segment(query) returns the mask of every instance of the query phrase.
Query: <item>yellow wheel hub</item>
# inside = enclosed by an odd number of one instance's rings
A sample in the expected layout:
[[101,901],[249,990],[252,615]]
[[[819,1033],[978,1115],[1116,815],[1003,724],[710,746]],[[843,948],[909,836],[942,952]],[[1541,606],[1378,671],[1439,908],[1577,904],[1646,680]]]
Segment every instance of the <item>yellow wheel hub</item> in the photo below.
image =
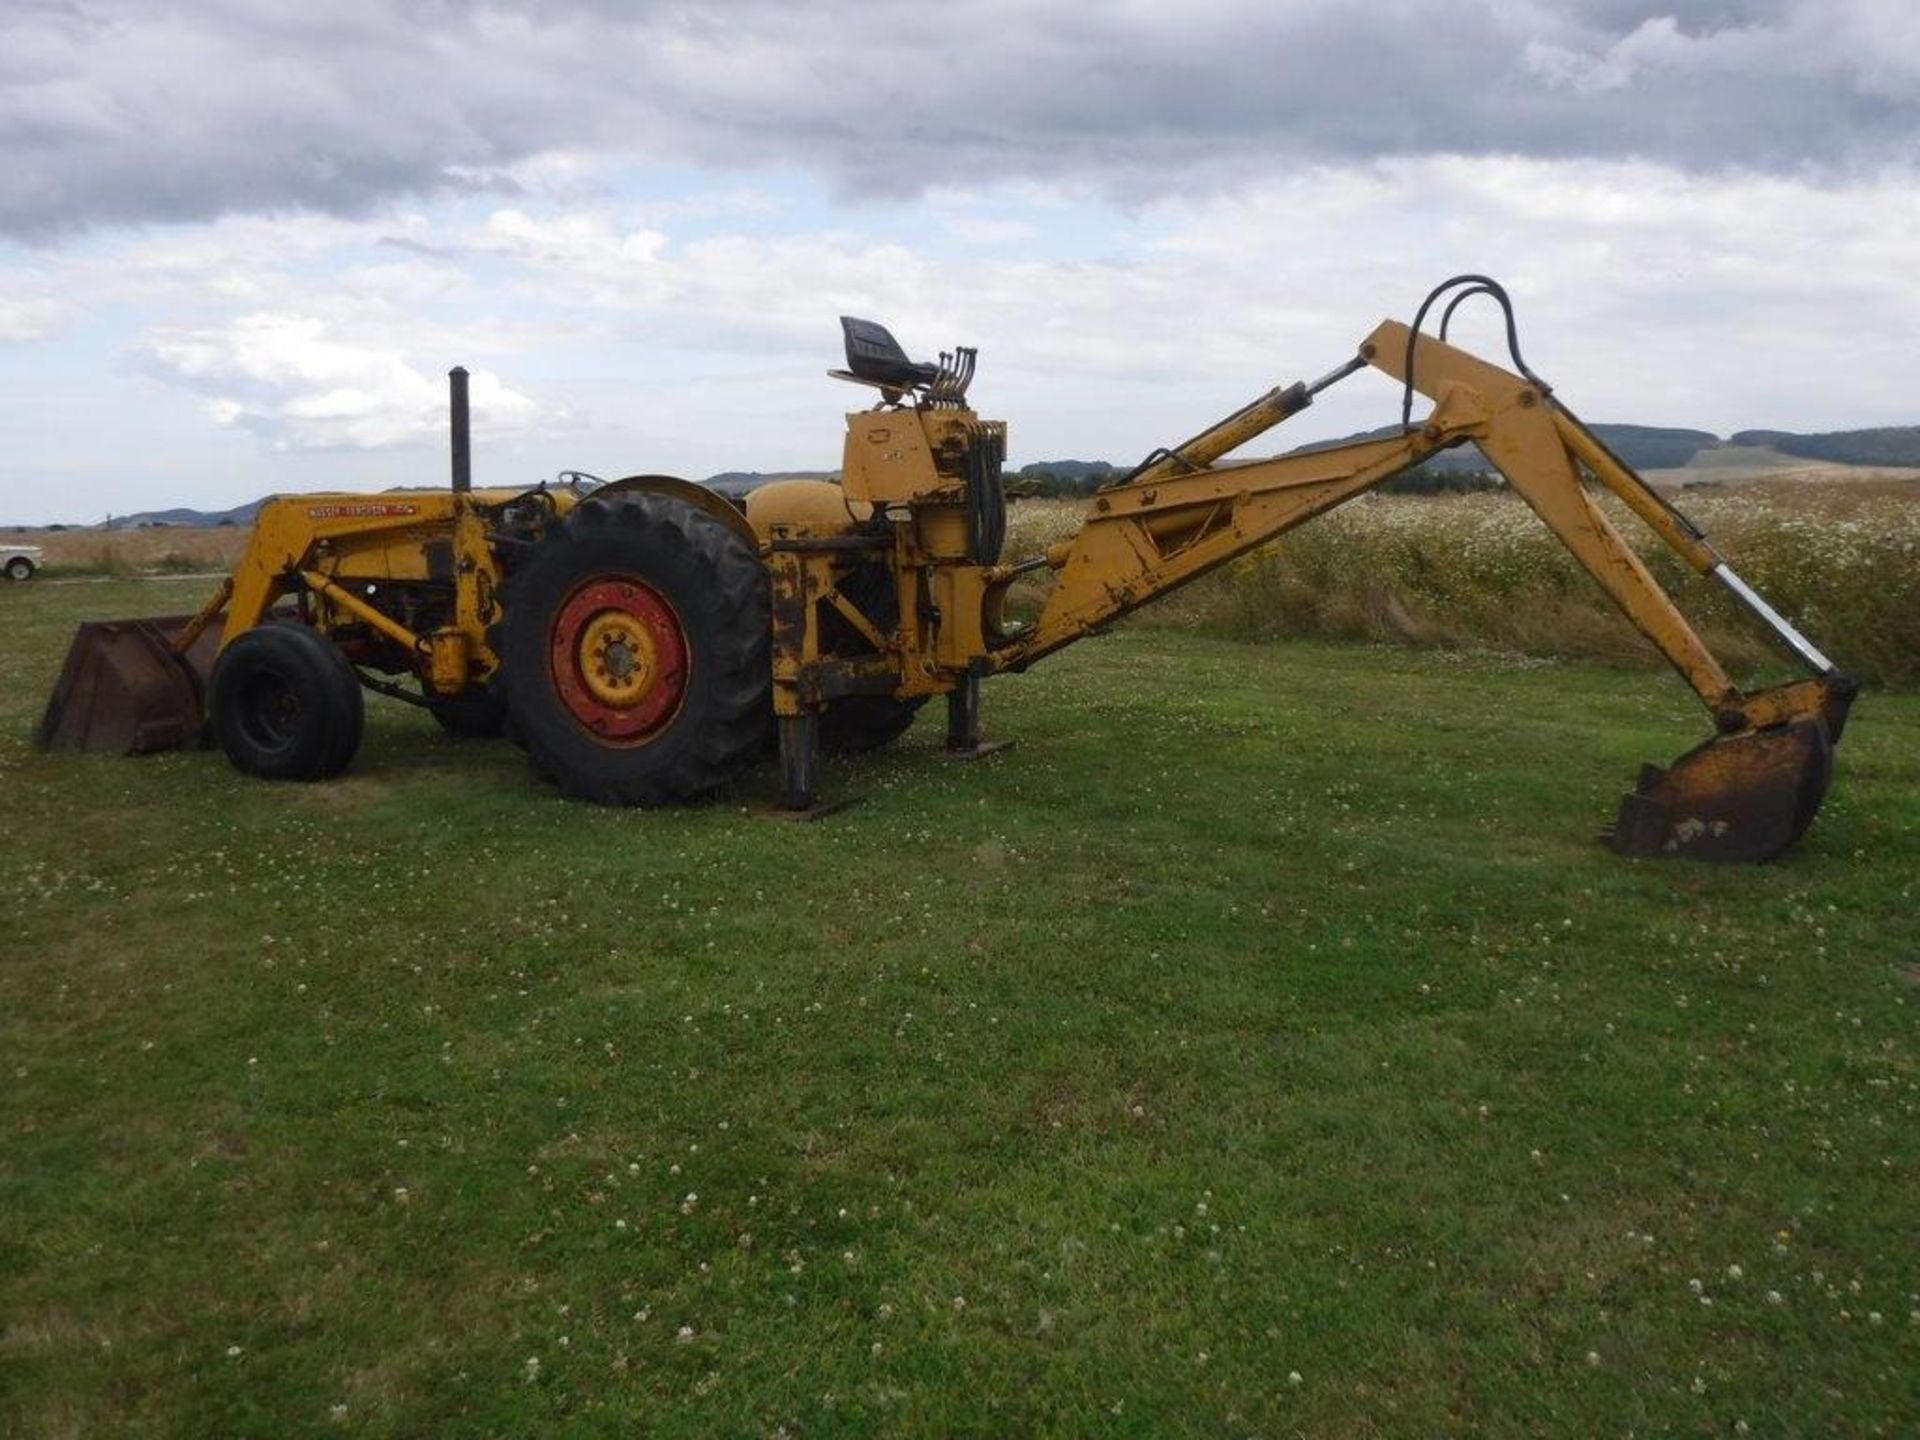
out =
[[555,615],[549,637],[550,671],[557,697],[569,712],[598,742],[617,745],[645,744],[673,720],[685,699],[690,670],[687,639],[670,605],[654,589],[636,577],[612,574],[595,576],[577,587]]
[[621,708],[632,706],[646,697],[660,674],[656,644],[649,628],[625,611],[607,610],[593,617],[581,632],[578,653],[578,670],[590,694],[602,704]]

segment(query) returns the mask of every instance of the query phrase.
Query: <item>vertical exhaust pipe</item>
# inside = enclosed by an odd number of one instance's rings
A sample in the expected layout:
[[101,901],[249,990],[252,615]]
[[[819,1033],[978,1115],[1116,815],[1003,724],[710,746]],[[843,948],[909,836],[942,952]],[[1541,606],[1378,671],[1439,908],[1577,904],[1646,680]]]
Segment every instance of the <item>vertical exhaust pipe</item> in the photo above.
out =
[[471,446],[468,392],[468,373],[464,367],[455,366],[448,374],[449,384],[451,442],[451,489],[456,494],[465,494],[471,491]]

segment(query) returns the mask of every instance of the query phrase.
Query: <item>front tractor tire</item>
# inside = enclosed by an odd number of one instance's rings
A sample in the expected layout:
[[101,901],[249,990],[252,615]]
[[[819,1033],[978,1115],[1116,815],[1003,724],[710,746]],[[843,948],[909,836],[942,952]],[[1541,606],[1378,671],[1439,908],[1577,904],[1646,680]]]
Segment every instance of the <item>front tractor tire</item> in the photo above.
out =
[[230,762],[242,772],[265,779],[311,781],[334,777],[348,766],[360,745],[364,727],[364,704],[359,679],[350,664],[329,638],[306,625],[268,622],[245,632],[223,648],[213,668],[208,689],[208,712],[214,735]]
[[609,805],[658,805],[697,798],[723,786],[763,752],[771,722],[770,602],[768,574],[751,546],[722,520],[667,495],[632,493],[584,501],[556,525],[504,588],[497,640],[509,727],[535,769],[569,795]]

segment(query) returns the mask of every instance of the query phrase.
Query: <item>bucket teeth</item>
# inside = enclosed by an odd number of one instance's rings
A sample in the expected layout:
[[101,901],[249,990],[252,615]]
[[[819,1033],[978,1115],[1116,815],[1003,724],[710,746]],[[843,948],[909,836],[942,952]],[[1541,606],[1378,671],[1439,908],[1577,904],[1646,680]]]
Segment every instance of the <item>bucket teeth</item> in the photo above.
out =
[[1606,840],[1617,853],[1642,858],[1686,857],[1718,862],[1755,862],[1773,859],[1794,844],[1812,822],[1831,783],[1833,747],[1824,721],[1815,715],[1764,729],[1710,739],[1666,768],[1644,765],[1636,789],[1625,796]]

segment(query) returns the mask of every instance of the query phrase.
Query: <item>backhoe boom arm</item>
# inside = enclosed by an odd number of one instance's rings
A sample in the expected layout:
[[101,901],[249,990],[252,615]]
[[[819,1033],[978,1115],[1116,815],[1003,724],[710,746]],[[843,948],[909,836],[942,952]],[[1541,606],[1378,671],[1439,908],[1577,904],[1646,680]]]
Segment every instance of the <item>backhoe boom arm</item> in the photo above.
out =
[[[1033,626],[992,651],[993,668],[1014,671],[1383,482],[1444,448],[1473,441],[1628,618],[1683,676],[1710,712],[1720,735],[1665,772],[1650,767],[1614,829],[1615,845],[1638,853],[1726,851],[1722,859],[1776,853],[1805,827],[1825,790],[1831,755],[1855,689],[1825,656],[1738,577],[1702,534],[1607,448],[1539,383],[1388,320],[1363,342],[1356,360],[1312,385],[1276,389],[1174,450],[1157,452],[1128,478],[1093,495],[1079,531],[1044,557],[1057,578]],[[1747,694],[1736,685],[1582,482],[1582,469],[1617,496],[1697,571],[1726,585],[1810,669],[1815,678]],[[1218,463],[1227,452],[1311,404],[1312,395],[1368,364],[1435,402],[1425,421],[1389,438],[1353,441],[1249,463]],[[1766,823],[1750,814],[1755,793],[1765,794]]]

